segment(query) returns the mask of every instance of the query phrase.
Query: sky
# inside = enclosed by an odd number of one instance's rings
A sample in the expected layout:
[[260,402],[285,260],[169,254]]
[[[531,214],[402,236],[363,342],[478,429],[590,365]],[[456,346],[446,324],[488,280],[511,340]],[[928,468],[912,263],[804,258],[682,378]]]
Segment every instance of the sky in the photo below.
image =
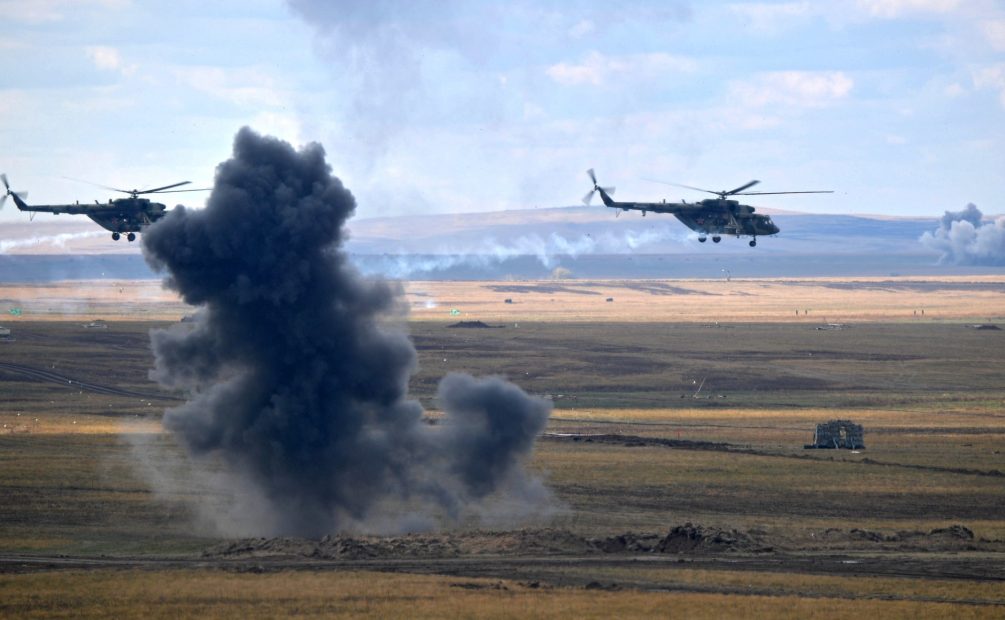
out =
[[[575,206],[589,189],[588,167],[623,200],[700,199],[702,194],[653,182],[665,181],[724,191],[758,178],[760,191],[835,189],[834,195],[750,197],[749,204],[805,212],[936,216],[974,202],[985,214],[1005,213],[1005,2],[988,0],[871,0],[767,2],[577,1],[379,0],[348,2],[309,0],[134,1],[126,0],[0,0],[5,29],[0,42],[0,170],[35,204],[103,200],[119,195],[71,178],[123,189],[156,187],[184,180],[209,188],[217,164],[229,157],[235,132],[244,125],[298,144],[321,142],[334,171],[357,197],[359,217]],[[169,194],[163,202],[200,206],[206,193]],[[0,222],[27,220],[9,201]]]

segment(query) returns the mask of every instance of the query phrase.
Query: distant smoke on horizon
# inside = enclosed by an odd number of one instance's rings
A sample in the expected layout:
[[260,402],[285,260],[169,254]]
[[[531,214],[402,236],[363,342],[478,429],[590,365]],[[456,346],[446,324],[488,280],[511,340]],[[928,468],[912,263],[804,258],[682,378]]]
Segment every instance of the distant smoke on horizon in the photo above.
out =
[[999,217],[993,222],[983,223],[983,214],[974,204],[970,203],[962,211],[956,212],[946,211],[940,222],[939,228],[932,232],[926,232],[920,237],[920,242],[931,249],[941,252],[940,262],[967,265],[1005,265],[1005,216]]
[[462,374],[450,373],[441,382],[436,396],[445,416],[436,426],[425,422],[421,405],[408,397],[408,383],[417,366],[417,354],[403,328],[387,324],[403,317],[405,306],[399,287],[383,280],[362,278],[343,251],[344,225],[355,209],[354,197],[331,172],[321,146],[313,143],[296,152],[288,143],[243,129],[235,137],[233,157],[218,167],[214,189],[203,211],[178,207],[144,231],[143,244],[146,260],[187,303],[200,307],[193,320],[151,332],[156,362],[152,377],[166,387],[185,391],[187,402],[166,412],[162,421],[184,450],[182,458],[144,453],[146,473],[159,491],[186,492],[194,481],[211,491],[192,506],[220,532],[232,535],[319,535],[340,531],[394,531],[429,529],[473,516],[488,521],[536,515],[550,510],[550,494],[540,481],[526,472],[523,465],[550,412],[550,404],[499,378],[478,379]]
[[61,233],[53,235],[42,235],[18,239],[0,240],[0,254],[6,254],[10,250],[43,245],[55,247],[64,248],[67,243],[74,240],[103,236],[109,233],[102,230],[91,231],[72,233]]
[[572,240],[554,232],[546,237],[537,234],[525,235],[506,243],[501,243],[489,238],[476,243],[456,247],[442,248],[436,254],[386,254],[369,257],[358,265],[364,273],[402,279],[418,274],[448,270],[459,266],[479,268],[500,264],[508,260],[530,255],[548,270],[557,266],[561,257],[574,257],[593,254],[625,254],[654,243],[683,237],[670,223],[641,230],[628,230],[620,233],[608,232],[596,235],[586,234]]

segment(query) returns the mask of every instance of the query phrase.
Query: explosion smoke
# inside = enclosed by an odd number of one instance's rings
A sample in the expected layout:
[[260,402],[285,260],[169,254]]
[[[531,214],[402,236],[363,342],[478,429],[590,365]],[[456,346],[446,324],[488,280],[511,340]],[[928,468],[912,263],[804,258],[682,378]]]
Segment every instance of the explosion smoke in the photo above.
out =
[[145,257],[155,270],[167,271],[166,285],[178,291],[187,303],[201,307],[194,321],[151,333],[157,365],[151,375],[164,386],[186,390],[189,401],[165,413],[164,424],[187,452],[187,466],[204,473],[222,465],[216,488],[230,495],[229,507],[208,515],[223,533],[319,535],[341,529],[400,529],[478,514],[494,498],[516,498],[531,512],[548,496],[540,482],[524,473],[523,464],[550,412],[549,404],[500,379],[451,374],[442,380],[437,394],[446,416],[435,428],[422,421],[422,406],[407,397],[407,384],[418,363],[415,349],[405,334],[384,324],[405,310],[398,289],[385,281],[361,278],[342,251],[344,224],[356,207],[351,193],[331,174],[321,146],[314,143],[297,152],[289,144],[243,129],[236,135],[233,158],[218,166],[215,186],[204,211],[191,211],[179,206],[144,232]]
[[937,230],[924,233],[920,239],[923,244],[942,253],[940,262],[951,262],[957,264],[984,265],[1005,265],[1005,217],[999,217],[993,222],[982,224],[983,214],[974,204],[970,203],[964,210],[957,212],[946,211]]

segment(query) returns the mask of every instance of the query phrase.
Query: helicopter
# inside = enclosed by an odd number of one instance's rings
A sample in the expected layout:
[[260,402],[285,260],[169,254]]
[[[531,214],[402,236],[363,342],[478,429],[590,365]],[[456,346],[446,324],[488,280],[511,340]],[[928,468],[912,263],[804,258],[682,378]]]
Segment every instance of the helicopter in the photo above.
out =
[[698,241],[704,243],[710,235],[714,243],[720,243],[722,235],[750,236],[749,247],[756,247],[758,235],[772,235],[781,232],[769,216],[755,213],[754,207],[741,204],[737,200],[729,199],[730,196],[822,193],[834,193],[830,190],[770,192],[744,192],[760,182],[755,179],[733,190],[715,191],[673,183],[666,184],[712,194],[718,197],[690,203],[683,200],[679,203],[669,203],[665,201],[657,203],[615,202],[609,195],[615,192],[613,187],[599,187],[593,168],[586,172],[593,183],[593,188],[583,199],[584,204],[589,205],[594,194],[599,192],[605,206],[623,211],[638,210],[645,216],[647,212],[670,213],[690,229],[698,233]]
[[140,190],[136,189],[126,190],[99,185],[98,187],[127,194],[129,198],[110,199],[106,205],[95,200],[95,205],[78,203],[59,205],[29,205],[23,200],[27,195],[23,192],[16,192],[10,189],[7,174],[0,174],[6,192],[0,199],[0,209],[8,197],[12,197],[18,210],[33,213],[43,212],[57,214],[81,214],[86,215],[100,226],[112,232],[111,238],[117,242],[124,234],[129,242],[134,241],[141,228],[163,217],[167,211],[165,205],[139,196],[149,194],[201,191],[208,191],[208,188],[176,190],[172,189],[191,183],[186,181],[152,189]]

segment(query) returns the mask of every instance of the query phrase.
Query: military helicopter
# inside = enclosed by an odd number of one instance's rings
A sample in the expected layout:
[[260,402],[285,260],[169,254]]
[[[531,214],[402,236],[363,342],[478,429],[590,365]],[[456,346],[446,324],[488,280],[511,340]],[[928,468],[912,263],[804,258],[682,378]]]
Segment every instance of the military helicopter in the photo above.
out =
[[772,192],[745,192],[760,181],[754,180],[732,190],[716,191],[672,183],[666,184],[712,194],[719,197],[690,203],[683,200],[679,203],[660,202],[656,203],[617,202],[610,198],[615,188],[599,187],[593,168],[586,171],[593,184],[593,188],[583,199],[584,204],[589,205],[594,193],[599,192],[605,206],[623,211],[638,210],[645,216],[647,212],[670,213],[690,229],[698,233],[698,241],[704,243],[709,235],[714,243],[720,243],[722,235],[750,236],[749,247],[756,247],[757,235],[776,235],[780,230],[767,215],[755,214],[755,208],[727,198],[731,196],[821,193],[834,193],[829,190]]
[[110,199],[106,205],[96,201],[94,205],[76,203],[63,205],[29,205],[24,202],[25,193],[11,191],[6,174],[0,174],[6,192],[0,200],[0,209],[6,201],[7,197],[12,197],[18,210],[33,213],[43,212],[57,214],[84,214],[104,228],[112,232],[112,239],[118,241],[124,233],[128,241],[133,242],[141,228],[163,217],[166,211],[165,205],[139,196],[148,194],[207,191],[207,188],[178,190],[172,189],[191,183],[187,181],[147,190],[125,190],[99,185],[99,187],[127,194],[129,198]]

